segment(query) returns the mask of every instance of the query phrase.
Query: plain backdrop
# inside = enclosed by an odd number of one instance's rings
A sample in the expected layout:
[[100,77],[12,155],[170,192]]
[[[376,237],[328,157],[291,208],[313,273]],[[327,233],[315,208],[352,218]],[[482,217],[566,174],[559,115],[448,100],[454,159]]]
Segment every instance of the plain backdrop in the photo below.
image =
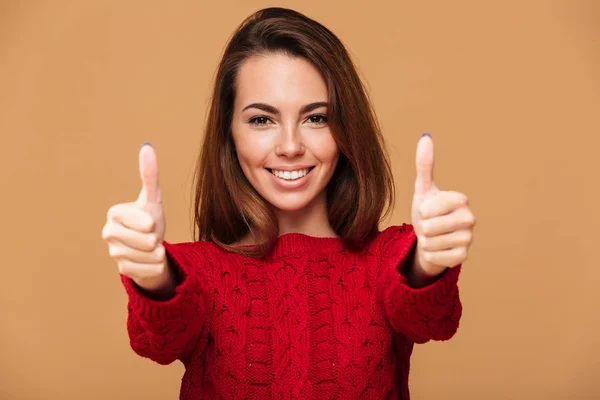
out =
[[0,193],[2,263],[0,277],[0,398],[9,400],[134,399],[177,399],[183,368],[179,362],[164,367],[136,355],[130,348],[126,331],[126,295],[100,234],[110,205],[135,199],[141,189],[136,159],[141,142],[151,141],[157,151],[169,242],[192,240],[191,175],[199,147],[214,71],[228,37],[245,17],[262,7],[276,5],[294,8],[327,25],[347,44],[373,99],[392,157],[398,200],[393,216],[381,226],[408,222],[413,188],[415,147],[421,132],[432,132],[436,148],[435,179],[441,189],[466,192],[478,221],[473,246],[459,283],[464,309],[460,329],[452,341],[417,345],[413,356],[410,383],[414,399],[468,400],[473,399],[600,399],[600,299],[598,161],[600,125],[600,2],[595,0],[431,1],[180,1],[35,1],[0,0]]

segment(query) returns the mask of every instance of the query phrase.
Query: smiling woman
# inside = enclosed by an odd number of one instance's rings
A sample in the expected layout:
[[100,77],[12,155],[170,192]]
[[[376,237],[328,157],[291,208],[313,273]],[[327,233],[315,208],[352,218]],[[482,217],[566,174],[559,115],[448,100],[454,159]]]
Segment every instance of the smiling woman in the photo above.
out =
[[[394,202],[394,186],[389,162],[375,116],[361,81],[343,44],[329,29],[301,14],[291,10],[272,8],[259,11],[241,24],[226,48],[218,69],[202,152],[196,169],[195,234],[198,240],[211,240],[230,251],[255,256],[268,254],[278,236],[290,232],[298,232],[321,237],[339,237],[348,248],[356,249],[377,231],[377,223],[388,214]],[[240,244],[256,246],[240,248]]]
[[[270,209],[277,217],[279,234],[298,231],[317,236],[338,236],[329,224],[327,216],[327,204],[324,190],[335,170],[339,155],[338,147],[327,123],[327,86],[314,66],[304,59],[280,53],[246,59],[239,71],[236,82],[236,93],[232,123],[232,134],[240,165],[248,181],[267,203],[271,205]],[[253,242],[250,235],[240,241],[246,245]]]
[[417,154],[417,175],[412,217],[414,225],[391,226],[380,232],[378,224],[386,207],[393,204],[393,182],[380,131],[367,96],[344,46],[334,34],[317,22],[289,9],[269,8],[250,16],[233,35],[220,63],[196,177],[195,220],[199,235],[195,242],[173,244],[164,240],[166,226],[159,187],[156,154],[151,146],[142,146],[139,157],[143,188],[137,201],[112,207],[103,234],[118,265],[129,297],[128,331],[134,351],[164,365],[179,359],[186,365],[180,399],[230,398],[235,399],[408,399],[409,360],[414,343],[449,339],[456,332],[462,310],[456,282],[470,242],[473,219],[464,194],[439,191],[433,182],[433,145],[430,135],[420,138]]

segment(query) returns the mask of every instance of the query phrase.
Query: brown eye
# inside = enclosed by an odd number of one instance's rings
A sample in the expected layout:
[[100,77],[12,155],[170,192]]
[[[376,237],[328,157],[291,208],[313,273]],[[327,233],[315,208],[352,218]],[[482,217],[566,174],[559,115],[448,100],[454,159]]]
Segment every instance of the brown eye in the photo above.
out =
[[249,123],[255,126],[259,127],[267,125],[270,121],[270,119],[266,117],[262,116],[257,116],[259,117],[255,117],[249,120]]
[[324,115],[313,115],[309,117],[308,116],[307,122],[314,125],[324,125],[326,124],[328,120],[326,116]]

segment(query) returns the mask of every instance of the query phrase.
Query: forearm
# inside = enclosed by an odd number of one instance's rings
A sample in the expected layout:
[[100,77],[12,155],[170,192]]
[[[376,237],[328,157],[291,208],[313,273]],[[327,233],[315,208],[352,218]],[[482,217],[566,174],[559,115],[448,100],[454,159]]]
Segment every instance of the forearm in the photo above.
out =
[[415,245],[408,256],[400,270],[401,272],[406,278],[408,286],[415,288],[421,288],[429,285],[435,282],[448,268],[441,268],[440,270],[433,273],[426,271],[422,268],[419,261],[418,250],[417,246]]
[[177,284],[159,294],[155,292],[150,296],[135,285],[133,281],[126,277],[122,277],[123,283],[129,296],[128,311],[128,331],[132,349],[140,355],[151,359],[162,364],[167,364],[183,356],[184,348],[201,333],[209,314],[209,310],[206,297],[209,292],[207,283],[197,273],[198,269],[194,262],[198,257],[190,253],[191,248],[184,245],[172,245],[166,244],[165,246],[173,271],[174,280]]
[[393,330],[404,335],[414,342],[422,343],[432,339],[437,340],[449,339],[456,332],[462,311],[462,307],[460,302],[457,283],[460,270],[460,266],[445,271],[433,277],[422,273],[415,264],[415,256],[417,239],[411,226],[405,225],[386,232],[388,238],[384,239],[380,282],[382,294],[382,303],[389,322]]
[[181,282],[181,274],[179,274],[177,268],[171,260],[167,257],[165,261],[166,267],[165,265],[166,274],[164,278],[162,278],[160,282],[136,282],[136,287],[146,296],[154,300],[161,301],[165,301],[171,299],[175,294],[175,289]]
[[451,338],[457,331],[462,312],[462,306],[459,296],[457,281],[460,268],[454,268],[441,274],[434,282],[419,288],[409,286],[406,278],[398,271],[391,271],[384,293],[384,308],[388,317],[390,324],[395,331],[403,334],[416,343],[422,343],[432,340],[446,340]]

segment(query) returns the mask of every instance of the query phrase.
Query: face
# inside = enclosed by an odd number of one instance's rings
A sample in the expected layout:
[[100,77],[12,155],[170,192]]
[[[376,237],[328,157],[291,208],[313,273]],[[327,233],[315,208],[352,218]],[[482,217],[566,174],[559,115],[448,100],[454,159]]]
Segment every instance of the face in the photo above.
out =
[[328,126],[327,87],[318,70],[306,59],[280,54],[269,54],[248,58],[238,71],[232,128],[233,137],[240,165],[247,179],[259,194],[279,211],[297,211],[319,203],[325,204],[325,189],[334,172],[340,153]]

